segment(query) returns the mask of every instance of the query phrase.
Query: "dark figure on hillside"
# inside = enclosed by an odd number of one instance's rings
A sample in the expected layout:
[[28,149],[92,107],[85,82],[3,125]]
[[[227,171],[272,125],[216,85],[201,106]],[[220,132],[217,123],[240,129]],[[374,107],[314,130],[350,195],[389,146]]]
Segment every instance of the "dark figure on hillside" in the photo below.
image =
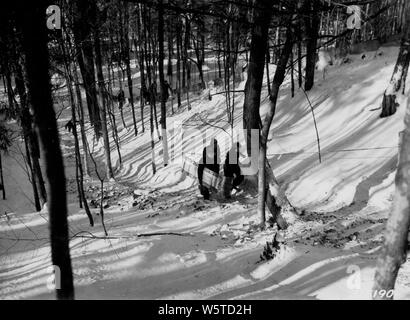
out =
[[237,141],[232,147],[230,151],[226,155],[226,159],[223,167],[225,179],[224,181],[223,188],[224,196],[230,199],[232,190],[234,189],[238,190],[238,186],[244,181],[244,177],[241,173],[241,170],[239,164],[240,151],[239,153],[240,145]]
[[157,86],[155,82],[154,82],[150,85],[149,92],[150,97],[149,100],[151,105],[154,105],[156,101],[157,97]]
[[119,105],[119,109],[122,109],[125,101],[125,94],[123,90],[121,88],[120,91],[117,96],[117,98]]
[[166,79],[164,82],[164,89],[165,101],[169,101],[168,100],[170,96],[170,92],[172,95],[172,89],[170,85]]
[[149,104],[150,102],[150,93],[145,84],[143,84],[141,88],[141,93],[144,100],[144,104]]
[[213,138],[208,146],[203,149],[202,157],[199,162],[198,169],[198,174],[199,188],[201,193],[204,197],[204,199],[209,200],[210,192],[209,188],[203,185],[203,173],[205,168],[207,168],[218,175],[219,175],[220,165],[220,149],[217,140]]
[[73,132],[74,126],[73,121],[72,123],[72,119],[71,119],[66,123],[65,128],[65,129],[69,131],[70,133]]

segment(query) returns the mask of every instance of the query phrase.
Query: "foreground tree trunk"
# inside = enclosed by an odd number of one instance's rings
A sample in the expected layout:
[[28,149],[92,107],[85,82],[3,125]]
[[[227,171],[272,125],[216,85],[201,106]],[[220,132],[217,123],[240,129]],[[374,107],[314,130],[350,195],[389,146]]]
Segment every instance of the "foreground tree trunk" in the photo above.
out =
[[49,215],[52,264],[60,269],[59,285],[56,289],[57,299],[74,299],[73,279],[69,247],[68,232],[66,188],[63,160],[59,142],[59,138],[51,94],[51,90],[48,71],[49,70],[45,14],[47,6],[47,1],[27,2],[16,10],[16,22],[18,33],[21,37],[21,48],[25,80],[27,85],[34,114],[35,125],[42,144],[46,166],[46,172],[49,183],[49,199],[48,203]]
[[163,4],[162,0],[160,0],[158,4],[158,32],[159,52],[159,56],[158,60],[159,66],[160,93],[161,101],[161,117],[160,121],[161,125],[162,133],[163,158],[164,166],[168,166],[168,140],[167,136],[166,115],[166,92],[168,89],[165,84],[164,71],[164,16]]
[[320,26],[320,17],[317,8],[317,0],[305,0],[303,7],[304,12],[310,12],[310,14],[306,15],[305,22],[306,34],[308,38],[306,45],[306,62],[305,91],[308,91],[312,89],[314,84],[314,80],[316,63],[316,55],[318,39],[318,35]]
[[95,133],[98,139],[101,134],[101,122],[97,96],[94,62],[92,32],[92,27],[90,21],[95,21],[96,9],[95,4],[90,0],[76,0],[74,3],[74,24],[73,29],[78,62],[83,80],[90,121],[94,127]]
[[2,165],[2,159],[1,152],[2,152],[0,149],[0,184],[2,192],[2,196],[3,200],[7,200],[6,199],[5,182],[4,181]]
[[374,293],[373,297],[376,299],[391,299],[394,297],[386,294],[381,294],[380,290],[386,290],[386,292],[394,290],[396,278],[401,265],[405,262],[408,249],[408,239],[410,224],[410,130],[410,103],[408,103],[404,121],[405,125],[400,144],[399,161],[395,181],[396,190],[394,196],[393,204],[389,218],[386,225],[384,244],[377,263],[377,267],[375,276]]
[[[271,93],[269,98],[270,102],[270,107],[265,117],[262,128],[260,138],[259,169],[259,175],[258,182],[259,186],[258,211],[261,219],[265,218],[265,203],[269,198],[268,207],[276,221],[282,207],[277,204],[275,199],[271,193],[270,188],[271,187],[277,190],[278,196],[280,190],[279,186],[272,172],[266,172],[266,170],[272,171],[268,165],[267,167],[267,143],[270,127],[276,111],[276,106],[280,88],[285,78],[287,63],[291,54],[293,46],[293,32],[290,27],[288,27],[287,38],[281,53],[272,84]],[[278,224],[281,228],[285,228],[286,225],[281,218]],[[290,204],[283,193],[282,198],[285,202],[282,205]],[[265,179],[269,176],[269,180]],[[262,223],[266,220],[261,220]]]
[[129,26],[129,12],[128,3],[120,4],[120,6],[125,6],[124,15],[124,25],[120,24],[120,31],[124,26],[124,32],[120,32],[123,39],[120,39],[123,44],[121,47],[123,48],[122,57],[126,66],[127,79],[128,89],[130,97],[129,100],[131,107],[135,137],[138,135],[137,123],[136,119],[134,102],[133,86],[132,75],[130,63],[130,53],[129,34],[128,30]]
[[23,77],[23,71],[18,63],[16,70],[16,76],[15,78],[16,86],[20,99],[19,117],[21,125],[23,129],[23,135],[24,137],[28,164],[31,172],[31,182],[33,186],[33,191],[36,210],[39,212],[47,201],[47,194],[39,160],[40,158],[40,152],[37,138],[33,129],[33,118],[30,113],[29,108],[30,102],[27,95],[26,88]]
[[401,45],[398,57],[393,73],[392,77],[388,86],[383,96],[381,118],[387,117],[395,114],[396,110],[399,105],[397,101],[397,94],[399,94],[401,88],[403,88],[403,94],[410,61],[410,2],[405,0],[405,23],[404,32],[402,38]]
[[105,84],[102,66],[102,61],[101,50],[100,46],[99,33],[96,28],[94,38],[94,45],[96,60],[95,58],[96,64],[97,74],[99,93],[101,103],[100,104],[100,116],[102,121],[101,124],[102,135],[104,144],[104,148],[105,162],[108,179],[113,179],[114,176],[111,159],[111,153],[109,139],[107,123],[107,112],[106,93]]
[[[263,10],[255,10],[255,24],[258,28],[253,29],[248,71],[248,77],[245,89],[245,99],[243,117],[244,127],[247,131],[247,150],[249,156],[252,150],[251,141],[251,136],[252,130],[260,130],[261,126],[261,122],[259,110],[260,106],[260,100],[265,62],[265,55],[267,51],[269,23],[272,15],[272,5],[271,1],[265,0],[260,0],[255,3],[255,7],[263,8]],[[268,206],[268,208],[280,227],[281,228],[286,228],[286,223],[280,216],[281,207],[276,202],[275,198],[271,193],[268,187],[268,182],[273,184],[276,180],[273,175],[271,168],[265,168],[267,164],[266,159],[266,138],[264,144],[260,144],[258,184],[258,213],[260,217],[261,226],[264,227],[266,218],[265,215],[265,202]],[[284,76],[287,60],[286,59],[284,68],[278,66],[279,71],[276,72],[273,84],[281,83],[278,74],[283,72],[282,79]],[[276,100],[279,87],[277,87],[275,102],[273,106],[273,113],[270,119],[268,130],[274,114],[274,108],[276,105]]]
[[[67,85],[68,85],[69,96],[71,107],[71,111],[73,126],[72,131],[74,139],[75,150],[76,164],[76,174],[77,184],[79,196],[80,208],[84,208],[84,209],[89,220],[90,226],[94,226],[93,218],[90,210],[88,204],[85,193],[84,186],[84,178],[83,167],[81,161],[81,157],[78,137],[77,128],[77,123],[76,108],[74,96],[74,87],[75,87],[71,70],[70,64],[67,60],[66,55],[66,51],[64,42],[65,38],[63,36],[60,41],[60,45],[63,55],[63,60],[65,68]],[[73,71],[76,72],[76,70]]]

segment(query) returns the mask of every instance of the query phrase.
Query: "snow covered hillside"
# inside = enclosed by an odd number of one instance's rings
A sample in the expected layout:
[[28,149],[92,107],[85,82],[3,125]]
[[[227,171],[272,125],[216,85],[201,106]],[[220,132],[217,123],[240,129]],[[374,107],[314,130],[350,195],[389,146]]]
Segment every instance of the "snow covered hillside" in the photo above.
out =
[[[272,240],[278,230],[272,227],[261,232],[257,227],[256,198],[245,192],[228,201],[216,198],[206,201],[200,199],[196,180],[181,172],[181,161],[175,161],[164,167],[162,163],[162,146],[156,135],[155,157],[158,171],[152,176],[149,121],[145,121],[146,132],[134,137],[131,114],[126,113],[127,131],[118,120],[123,162],[121,166],[113,143],[111,155],[116,168],[116,182],[106,183],[108,204],[105,210],[105,221],[109,236],[104,237],[97,209],[93,209],[96,222],[96,227],[90,228],[84,211],[79,209],[72,195],[69,216],[74,279],[77,299],[316,299],[370,299],[377,250],[381,244],[383,227],[391,204],[398,149],[398,134],[402,130],[405,101],[403,96],[397,114],[385,119],[379,119],[381,98],[393,69],[399,48],[387,46],[376,52],[350,56],[350,62],[330,67],[325,80],[317,73],[315,87],[307,95],[297,88],[292,99],[289,76],[282,88],[268,143],[268,158],[275,174],[293,205],[300,211],[300,215],[284,234],[286,240],[276,258],[267,262],[260,258],[265,242]],[[51,265],[48,234],[47,212],[31,213],[19,206],[21,199],[13,195],[4,207],[0,201],[0,299],[53,299],[55,294],[48,286]],[[206,139],[217,137],[224,155],[228,148],[230,127],[226,120],[224,95],[216,95],[210,100],[207,92],[190,98],[192,109],[187,111],[187,101],[174,115],[168,114],[169,139],[176,142],[181,131],[171,129],[182,123],[185,131],[183,153],[196,160],[200,158],[204,141],[192,127],[206,133]],[[28,190],[12,157],[5,160],[6,182],[12,186],[8,194],[19,193],[19,188]],[[399,272],[395,298],[410,299],[410,264],[409,259]],[[235,98],[235,127],[242,127],[243,93],[238,93]],[[59,122],[66,156],[73,153],[72,136],[63,131],[64,119]],[[319,163],[317,140],[308,99],[313,107],[319,131],[322,162]],[[262,117],[269,107],[266,85],[262,94]],[[93,146],[99,160],[103,161],[102,141]],[[236,89],[244,89],[245,80]],[[98,186],[97,181],[91,182],[90,186]],[[73,177],[72,167],[67,176]],[[276,68],[271,64],[271,75]],[[91,134],[88,141],[93,145]]]

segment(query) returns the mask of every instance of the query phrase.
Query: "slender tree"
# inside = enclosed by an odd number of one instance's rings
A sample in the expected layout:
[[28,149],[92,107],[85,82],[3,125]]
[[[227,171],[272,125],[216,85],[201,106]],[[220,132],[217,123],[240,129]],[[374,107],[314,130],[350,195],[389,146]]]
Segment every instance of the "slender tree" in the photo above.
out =
[[158,5],[158,32],[159,54],[158,59],[159,73],[160,86],[161,108],[161,120],[160,120],[162,132],[163,159],[164,166],[168,166],[168,157],[169,159],[168,150],[168,140],[167,136],[166,115],[166,93],[168,89],[165,83],[164,70],[164,61],[165,57],[164,52],[164,19],[163,0],[159,0]]
[[401,265],[405,263],[409,244],[408,240],[410,224],[410,195],[409,191],[410,185],[410,102],[408,102],[404,120],[405,128],[401,135],[399,158],[398,166],[395,179],[395,190],[392,208],[386,226],[384,243],[377,262],[377,267],[375,276],[374,293],[373,297],[376,299],[392,299],[394,295],[384,294],[380,291],[385,289],[385,293],[394,290],[396,278]]
[[56,286],[57,299],[74,299],[73,279],[68,236],[67,203],[64,167],[56,121],[51,94],[50,81],[48,72],[49,68],[45,14],[48,2],[42,0],[34,2],[24,2],[24,5],[18,5],[15,12],[16,22],[16,28],[20,38],[24,76],[34,114],[34,121],[43,149],[43,153],[46,166],[46,172],[49,183],[49,199],[48,203],[50,227],[51,251],[52,264],[60,269],[60,286]]
[[400,92],[401,88],[404,94],[405,87],[410,61],[410,1],[405,1],[404,13],[405,15],[405,23],[401,43],[400,49],[395,67],[391,79],[385,92],[384,93],[382,103],[382,111],[380,117],[382,118],[390,116],[396,113],[397,106],[398,108],[397,96]]

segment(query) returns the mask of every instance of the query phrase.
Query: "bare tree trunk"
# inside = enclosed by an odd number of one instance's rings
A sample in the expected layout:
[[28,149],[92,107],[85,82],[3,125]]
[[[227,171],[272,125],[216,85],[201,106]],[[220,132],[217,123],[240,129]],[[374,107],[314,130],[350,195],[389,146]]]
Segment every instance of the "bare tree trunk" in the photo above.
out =
[[28,139],[25,135],[24,137],[24,141],[26,154],[26,159],[28,166],[30,170],[29,179],[33,189],[34,204],[37,212],[41,211],[42,207],[40,203],[39,196],[36,183],[35,184],[33,168],[30,154],[28,144]]
[[405,11],[406,17],[404,31],[402,38],[401,45],[398,57],[393,73],[392,77],[388,86],[383,96],[381,118],[387,117],[395,114],[396,110],[399,105],[397,101],[397,95],[402,87],[404,88],[408,71],[410,62],[410,2],[406,1],[405,7]]
[[408,239],[410,224],[410,195],[409,191],[410,185],[410,103],[408,102],[404,120],[405,126],[402,136],[400,146],[398,166],[395,179],[395,186],[396,186],[392,208],[386,225],[385,238],[381,253],[377,262],[377,267],[375,276],[374,293],[373,297],[376,299],[392,299],[393,297],[386,294],[381,294],[380,290],[386,290],[386,292],[394,290],[396,278],[401,265],[405,262],[408,248]]
[[305,0],[303,8],[305,12],[309,12],[305,19],[305,25],[307,37],[308,37],[306,47],[306,62],[305,91],[309,91],[313,88],[316,63],[316,52],[317,48],[318,36],[320,24],[320,17],[317,10],[317,0]]
[[157,174],[156,173],[155,154],[155,147],[154,132],[153,107],[153,106],[150,102],[150,126],[151,144],[151,151],[152,165],[153,175]]
[[272,4],[269,0],[259,0],[255,3],[255,7],[267,8],[264,11],[255,9],[255,15],[254,20],[256,26],[252,32],[252,36],[248,69],[248,76],[245,88],[245,96],[243,116],[243,120],[244,126],[247,130],[247,151],[249,156],[251,153],[251,135],[252,129],[256,129],[260,130],[261,126],[261,121],[259,112],[264,69],[265,55],[267,51],[268,30],[271,17],[272,14],[270,9]]
[[182,33],[181,23],[179,19],[178,18],[177,27],[176,43],[177,51],[177,92],[178,110],[181,106],[181,85],[182,87],[181,80],[181,49],[182,37],[181,33]]
[[[270,108],[264,120],[260,138],[259,169],[259,187],[258,208],[258,212],[261,218],[261,223],[265,223],[265,204],[266,200],[265,195],[271,191],[268,188],[268,184],[266,180],[266,171],[267,151],[267,141],[270,127],[276,111],[276,105],[280,87],[284,79],[286,71],[286,66],[292,51],[292,32],[288,26],[287,38],[282,51],[272,84],[270,99]],[[268,183],[272,185],[273,180]],[[266,189],[265,192],[261,191]]]
[[48,206],[50,218],[50,231],[52,264],[59,268],[61,278],[60,287],[56,289],[57,299],[74,299],[73,279],[70,254],[68,234],[67,207],[66,191],[64,167],[52,98],[48,70],[49,70],[46,27],[44,25],[44,14],[46,10],[46,1],[28,2],[19,8],[16,18],[17,29],[21,32],[21,47],[24,70],[24,78],[27,84],[30,97],[30,101],[34,111],[34,119],[43,148],[47,176],[49,183],[49,197]]
[[[94,226],[93,218],[86,199],[84,188],[84,175],[81,160],[80,150],[77,131],[77,126],[76,107],[74,97],[73,89],[74,85],[70,65],[68,61],[64,44],[64,36],[60,42],[60,46],[62,50],[66,75],[67,83],[69,92],[69,96],[71,107],[71,111],[73,126],[72,131],[74,139],[75,150],[76,166],[76,177],[80,204],[80,208],[84,208],[87,216],[89,220],[90,226]],[[69,40],[66,42],[69,43]]]
[[[128,30],[129,26],[129,20],[128,3],[125,3],[124,23],[124,28],[123,39],[120,40],[123,41],[124,45],[123,47],[124,51],[122,55],[125,60],[126,70],[127,75],[128,87],[130,97],[129,101],[130,101],[133,120],[135,136],[137,136],[138,132],[136,120],[134,102],[133,85],[130,62],[130,57],[129,50],[130,52],[129,39],[129,34]],[[122,7],[124,4],[120,4]]]
[[83,153],[83,158],[84,164],[83,162],[84,173],[86,176],[90,176],[89,175],[88,156],[87,139],[84,122],[84,112],[81,93],[77,71],[75,67],[73,69],[73,76],[75,84],[76,100],[77,100],[79,116],[80,130],[81,137],[82,141]]
[[90,0],[76,0],[74,3],[74,25],[73,29],[78,62],[82,76],[86,95],[86,99],[89,113],[90,121],[93,124],[96,136],[100,138],[101,132],[101,122],[99,108],[97,98],[97,92],[95,84],[95,74],[93,50],[92,39],[91,24],[89,20],[95,21],[96,9],[95,4]]
[[141,28],[142,24],[142,10],[140,5],[138,5],[137,22],[138,43],[136,43],[136,49],[137,47],[139,51],[139,55],[140,77],[141,88],[140,93],[140,106],[141,120],[142,132],[145,132],[144,117],[144,111],[145,103],[144,93],[142,90],[143,88],[147,89],[145,77],[144,62],[144,55],[142,42],[143,40],[143,32]]
[[20,97],[20,105],[19,116],[23,131],[28,159],[32,175],[32,182],[35,186],[33,188],[36,208],[39,212],[46,202],[47,200],[47,194],[39,160],[40,156],[40,152],[37,137],[33,130],[33,119],[29,111],[29,105],[31,102],[28,98],[26,88],[23,77],[23,71],[18,63],[16,70],[16,76],[15,78],[17,91]]
[[160,93],[161,101],[161,120],[160,120],[162,132],[163,159],[164,165],[167,167],[169,158],[168,151],[167,127],[166,124],[166,92],[168,89],[165,84],[164,71],[164,18],[163,1],[159,0],[158,5],[158,32],[159,54],[158,60],[159,66]]
[[7,200],[6,199],[5,182],[4,181],[2,165],[2,161],[1,150],[0,153],[0,184],[2,188],[2,194],[3,200]]
[[95,60],[96,64],[98,84],[100,100],[100,107],[101,128],[104,145],[104,149],[105,161],[108,179],[113,179],[114,176],[111,159],[111,155],[107,123],[106,109],[107,110],[105,95],[106,96],[105,84],[102,67],[102,60],[100,44],[99,38],[99,34],[97,30],[95,30],[94,39],[94,46],[96,58]]

